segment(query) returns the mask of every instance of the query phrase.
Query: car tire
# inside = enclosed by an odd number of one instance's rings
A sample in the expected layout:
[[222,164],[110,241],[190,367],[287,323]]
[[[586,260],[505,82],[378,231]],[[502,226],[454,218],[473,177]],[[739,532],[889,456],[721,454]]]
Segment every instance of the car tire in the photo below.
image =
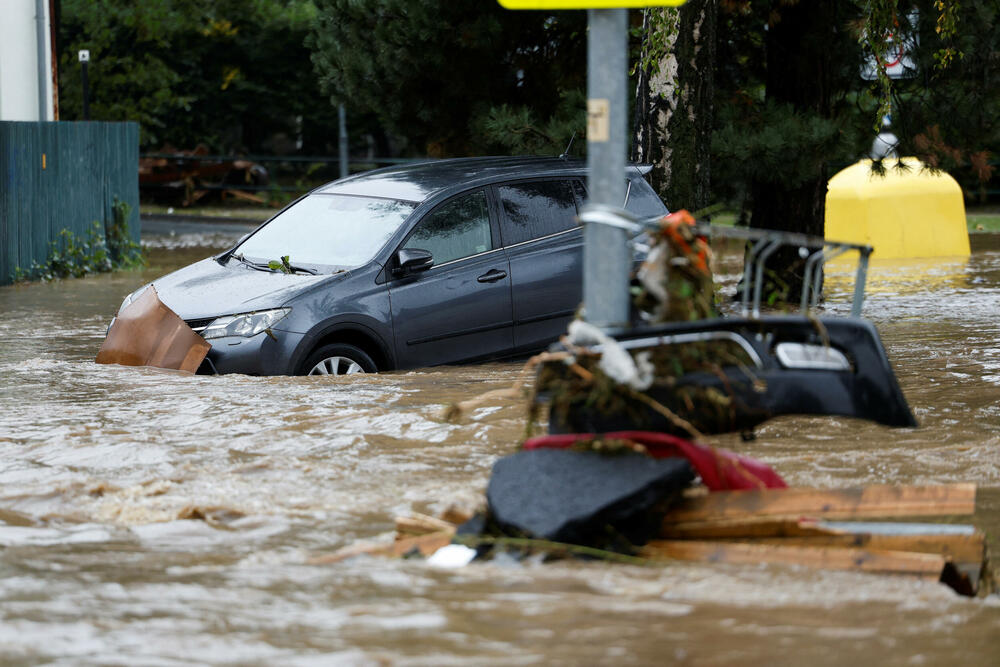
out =
[[340,375],[377,372],[376,365],[369,355],[358,347],[348,344],[329,344],[321,347],[314,351],[306,360],[300,370],[300,375]]

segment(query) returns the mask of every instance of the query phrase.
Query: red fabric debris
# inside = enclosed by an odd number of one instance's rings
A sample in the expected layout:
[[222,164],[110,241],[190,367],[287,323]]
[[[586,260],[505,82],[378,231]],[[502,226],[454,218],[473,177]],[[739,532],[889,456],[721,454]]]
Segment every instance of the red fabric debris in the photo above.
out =
[[699,475],[707,488],[712,491],[769,488],[787,488],[787,484],[772,468],[760,461],[728,451],[697,443],[664,433],[641,431],[621,431],[601,434],[569,434],[542,436],[528,439],[522,445],[526,450],[544,448],[568,449],[579,442],[598,439],[605,440],[625,440],[642,445],[651,457],[657,458],[680,457],[685,458]]

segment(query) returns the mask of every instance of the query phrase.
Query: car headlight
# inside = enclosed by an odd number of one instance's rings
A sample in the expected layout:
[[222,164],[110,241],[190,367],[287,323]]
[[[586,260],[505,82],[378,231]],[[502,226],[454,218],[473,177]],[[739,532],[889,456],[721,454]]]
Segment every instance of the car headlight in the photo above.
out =
[[211,322],[202,332],[202,336],[207,339],[231,336],[251,337],[271,327],[290,313],[291,308],[279,308],[270,310],[220,317]]

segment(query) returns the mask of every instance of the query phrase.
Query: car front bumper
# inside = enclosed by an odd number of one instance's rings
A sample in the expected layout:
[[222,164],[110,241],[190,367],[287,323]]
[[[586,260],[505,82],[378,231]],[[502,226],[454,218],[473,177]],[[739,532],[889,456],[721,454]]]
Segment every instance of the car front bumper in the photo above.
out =
[[304,338],[304,334],[275,330],[262,332],[250,337],[239,337],[235,336],[216,338],[208,340],[212,347],[198,371],[199,374],[220,374],[237,373],[251,375],[292,375],[297,370],[291,366],[295,350]]

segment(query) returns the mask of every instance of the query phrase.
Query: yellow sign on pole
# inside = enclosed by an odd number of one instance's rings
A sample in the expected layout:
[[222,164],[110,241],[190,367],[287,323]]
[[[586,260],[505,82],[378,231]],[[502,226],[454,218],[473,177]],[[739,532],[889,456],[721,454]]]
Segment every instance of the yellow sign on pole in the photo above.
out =
[[680,6],[687,0],[498,0],[499,4],[508,9],[526,9],[530,10],[549,9],[555,10],[570,9],[598,9],[631,8],[658,6]]

